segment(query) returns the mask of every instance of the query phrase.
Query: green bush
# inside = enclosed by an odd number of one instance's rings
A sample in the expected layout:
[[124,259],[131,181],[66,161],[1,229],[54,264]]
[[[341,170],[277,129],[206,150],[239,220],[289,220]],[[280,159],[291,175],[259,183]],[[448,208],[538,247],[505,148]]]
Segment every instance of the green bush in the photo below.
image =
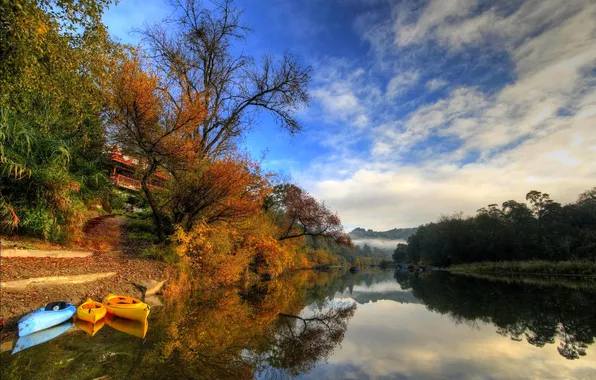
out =
[[48,209],[41,206],[38,206],[34,208],[24,208],[22,211],[19,227],[20,232],[24,234],[41,237],[46,240],[50,240],[52,235],[56,235],[56,221]]
[[111,194],[110,195],[110,206],[112,210],[112,211],[117,210],[122,210],[125,208],[129,195],[121,191],[117,190],[113,190]]

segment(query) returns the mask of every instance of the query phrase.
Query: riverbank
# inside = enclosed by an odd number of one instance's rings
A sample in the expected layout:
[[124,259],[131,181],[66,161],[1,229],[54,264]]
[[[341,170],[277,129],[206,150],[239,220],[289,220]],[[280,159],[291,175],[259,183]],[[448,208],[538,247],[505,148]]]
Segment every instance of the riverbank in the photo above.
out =
[[53,301],[67,301],[78,305],[87,298],[100,300],[110,292],[130,295],[138,298],[142,297],[142,292],[135,284],[151,279],[160,280],[169,280],[176,276],[176,267],[164,262],[143,257],[129,248],[130,244],[125,236],[125,221],[119,217],[102,217],[86,234],[84,243],[79,248],[91,248],[94,254],[88,257],[61,258],[55,257],[1,257],[1,281],[5,283],[35,278],[46,278],[54,276],[83,276],[87,274],[110,273],[109,277],[83,283],[70,284],[66,282],[57,285],[42,283],[25,287],[21,289],[1,289],[0,317],[5,321],[5,332],[23,315]]
[[518,283],[534,286],[547,287],[562,287],[577,290],[596,291],[596,277],[576,276],[557,276],[535,275],[518,275],[513,274],[505,275],[487,274],[468,272],[453,272],[453,275],[469,277],[495,282],[511,284]]
[[508,275],[528,275],[551,276],[574,276],[591,277],[596,278],[596,262],[592,261],[560,261],[556,262],[552,261],[534,260],[530,261],[513,261],[491,262],[482,262],[452,265],[448,269],[452,273],[475,274]]

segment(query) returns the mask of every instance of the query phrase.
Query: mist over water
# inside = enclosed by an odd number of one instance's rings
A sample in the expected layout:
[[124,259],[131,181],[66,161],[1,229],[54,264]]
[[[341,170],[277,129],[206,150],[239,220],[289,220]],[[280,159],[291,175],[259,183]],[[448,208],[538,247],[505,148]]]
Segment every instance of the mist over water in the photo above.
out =
[[402,240],[398,239],[394,240],[384,239],[355,239],[351,241],[356,245],[362,247],[366,244],[372,247],[376,247],[382,249],[389,249],[393,250],[396,248],[397,244],[401,243],[406,244],[407,242],[406,240]]

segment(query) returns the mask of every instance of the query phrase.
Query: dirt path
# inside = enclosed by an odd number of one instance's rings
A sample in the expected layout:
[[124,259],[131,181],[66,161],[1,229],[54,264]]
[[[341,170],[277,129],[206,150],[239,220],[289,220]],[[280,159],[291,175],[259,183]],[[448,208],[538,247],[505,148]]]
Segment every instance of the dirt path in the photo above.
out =
[[19,317],[52,301],[67,301],[77,304],[89,297],[100,301],[108,292],[126,294],[140,298],[141,292],[132,284],[149,278],[167,280],[173,273],[166,264],[158,261],[141,258],[131,253],[125,253],[125,241],[123,237],[124,222],[120,217],[104,216],[90,220],[85,229],[86,238],[82,247],[95,251],[93,256],[81,258],[40,258],[26,257],[2,258],[1,263],[2,281],[20,280],[36,277],[67,275],[80,275],[104,272],[116,272],[116,276],[84,284],[53,286],[30,286],[22,290],[2,290],[0,308],[0,318],[4,318],[8,326],[3,330],[9,330]]
[[123,233],[124,221],[122,218],[110,215],[106,215],[90,219],[86,223],[83,229],[85,236],[82,246],[86,249],[102,252],[116,251],[121,250],[124,243],[124,238]]

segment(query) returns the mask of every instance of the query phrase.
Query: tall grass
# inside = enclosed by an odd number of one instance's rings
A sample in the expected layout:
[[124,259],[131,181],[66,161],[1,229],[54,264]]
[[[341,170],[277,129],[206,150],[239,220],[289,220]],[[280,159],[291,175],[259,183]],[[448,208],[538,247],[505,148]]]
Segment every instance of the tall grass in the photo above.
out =
[[547,275],[576,276],[592,276],[596,277],[596,262],[592,261],[561,261],[557,262],[538,260],[530,261],[514,261],[492,262],[481,262],[465,264],[460,264],[449,267],[450,271],[456,273],[474,273],[497,274],[524,274]]

